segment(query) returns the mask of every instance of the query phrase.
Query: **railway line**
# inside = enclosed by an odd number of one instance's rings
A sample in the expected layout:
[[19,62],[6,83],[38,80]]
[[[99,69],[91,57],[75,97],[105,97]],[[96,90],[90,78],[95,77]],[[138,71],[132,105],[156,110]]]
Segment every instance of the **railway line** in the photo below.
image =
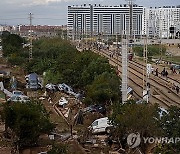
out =
[[[168,79],[166,79],[162,77],[161,78],[161,73],[159,73],[159,78],[160,78],[168,84],[169,82],[174,83],[178,85],[180,85],[180,82],[176,80],[169,76],[166,78]],[[128,61],[131,63],[141,69],[145,69],[146,66],[143,64],[136,61]]]
[[[175,99],[175,101],[166,96],[164,93],[160,92],[159,91],[152,83],[151,87],[152,85],[153,89],[157,89],[152,91],[152,90],[151,89],[151,94],[153,93],[153,91],[156,91],[156,95],[152,95],[151,95],[150,100],[151,103],[156,102],[160,102],[158,103],[162,105],[160,106],[166,107],[166,108],[170,106],[171,105],[173,104],[171,103],[173,100],[174,104],[175,102],[177,106],[179,106],[178,101],[177,103]],[[130,76],[133,77],[128,79],[136,85],[134,86],[132,86],[134,90],[134,91],[138,91],[135,93],[139,93],[140,98],[138,99],[142,99],[142,95],[141,93],[143,88],[142,81],[143,80],[141,76],[143,75],[139,73],[138,75],[137,72],[134,71],[133,68],[131,69],[129,69]],[[163,101],[162,98],[159,98],[158,95],[163,95]],[[120,73],[121,75],[121,71],[119,71]],[[138,87],[140,88],[137,89],[137,87]],[[132,85],[132,83],[129,84]],[[115,62],[114,64],[116,64]],[[136,88],[134,88],[135,86]]]
[[[151,83],[155,83],[151,85],[154,85],[159,84],[159,88],[162,89],[164,87],[165,87],[169,90],[167,91],[166,91],[169,96],[169,94],[174,96],[172,97],[176,99],[175,100],[171,99],[171,101],[174,101],[178,104],[180,104],[180,102],[175,101],[179,99],[180,99],[179,95],[175,93],[176,92],[171,89],[172,88],[170,84],[169,85],[169,81],[159,76],[160,77],[156,77],[152,75],[151,75],[149,79],[150,79]],[[137,69],[133,69],[134,66],[139,68],[139,66],[135,65],[137,66],[130,64],[129,66],[134,70],[136,70],[136,72],[140,72],[138,73],[142,74],[141,70],[145,68],[143,68]],[[167,97],[170,98],[171,98],[171,96]]]
[[[136,81],[131,78],[129,78],[129,85],[133,86],[131,87],[137,87],[132,90],[134,90],[133,94],[135,98],[140,99],[142,99],[142,94],[139,93],[142,91],[143,87],[141,84],[140,82],[140,84],[136,82]],[[167,100],[166,101],[166,102],[162,100],[157,96],[155,95],[151,95],[152,99],[151,97],[151,102],[159,102],[159,104],[165,108],[168,108],[169,107],[171,103]],[[121,74],[122,73],[119,69],[119,73]]]
[[[169,82],[175,82],[180,84],[180,83],[172,78],[168,78],[168,80],[165,79],[161,77],[154,77],[151,75],[149,79],[149,82],[151,86],[150,94],[151,93],[149,101],[151,102],[149,103],[157,103],[161,106],[167,108],[172,105],[175,105],[180,107],[180,97],[176,92],[171,89],[171,84],[170,86]],[[134,92],[134,96],[138,99],[142,99],[142,94],[143,84],[142,82],[143,78],[143,74],[142,70],[144,69],[145,71],[145,66],[139,62],[131,61],[130,60],[128,68],[129,76],[131,76],[131,78],[129,78],[129,85],[133,87]],[[118,66],[118,71],[120,75],[121,73],[121,59],[118,55],[117,59],[116,57],[110,57],[108,52],[104,50],[100,52],[96,51],[98,50],[93,50],[93,51],[102,55],[108,58],[111,65],[112,64],[114,66]]]

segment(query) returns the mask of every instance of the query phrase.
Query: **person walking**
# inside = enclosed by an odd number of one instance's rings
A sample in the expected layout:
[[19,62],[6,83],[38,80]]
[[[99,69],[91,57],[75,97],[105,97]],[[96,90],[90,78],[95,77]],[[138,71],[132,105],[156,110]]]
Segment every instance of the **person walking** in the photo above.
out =
[[173,74],[177,74],[175,68],[173,68]]
[[174,83],[172,83],[172,90],[176,90],[176,87]]
[[164,73],[166,71],[164,66],[163,71]]
[[155,68],[151,67],[151,73],[154,74],[154,69]]
[[156,68],[155,72],[155,76],[158,76],[158,68]]
[[175,70],[173,66],[171,64],[170,71],[171,69],[171,74],[174,74],[175,72]]
[[177,84],[176,89],[177,94],[179,94],[179,86]]
[[165,71],[166,73],[165,67],[164,67],[161,73],[161,77],[162,75],[164,78],[165,74]]
[[165,73],[166,81],[168,77],[168,71],[166,69]]

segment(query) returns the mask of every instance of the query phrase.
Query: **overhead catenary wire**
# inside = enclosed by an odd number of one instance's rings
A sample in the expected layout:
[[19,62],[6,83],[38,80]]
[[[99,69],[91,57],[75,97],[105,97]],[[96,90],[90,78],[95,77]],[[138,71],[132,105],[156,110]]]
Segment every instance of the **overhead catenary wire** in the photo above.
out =
[[[34,19],[41,20],[68,20],[65,18],[40,18],[34,17]],[[2,20],[15,20],[28,19],[26,18],[0,18],[0,22]]]

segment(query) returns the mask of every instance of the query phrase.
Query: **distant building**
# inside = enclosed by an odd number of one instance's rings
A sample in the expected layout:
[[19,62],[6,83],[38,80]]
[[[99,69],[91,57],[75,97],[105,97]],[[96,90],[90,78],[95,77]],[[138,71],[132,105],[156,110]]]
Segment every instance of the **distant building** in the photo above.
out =
[[[96,35],[96,36],[102,33],[104,34],[102,35],[110,35],[123,34],[127,34],[129,29],[130,19],[130,13],[129,5],[125,4],[124,5],[112,6],[108,6],[94,5],[89,4],[89,5],[83,4],[85,5],[77,6],[79,5],[68,6],[68,21],[67,25],[68,33],[69,37],[76,39],[86,35]],[[139,36],[145,33],[144,24],[144,14],[145,8],[141,6],[134,4],[133,7],[133,19],[132,23],[133,27],[133,35],[138,36]]]
[[[58,30],[62,28],[64,26],[56,26],[42,25],[32,25],[31,28],[32,31],[39,32],[55,32],[53,31]],[[31,30],[30,29],[30,25],[18,25],[17,28],[18,31],[23,32]]]
[[0,25],[0,32],[6,31],[10,31],[9,32],[16,29],[15,28],[14,26],[4,25]]
[[[17,33],[24,37],[28,37],[30,35],[30,31],[31,32],[33,37],[36,38],[44,36],[53,36],[57,35],[58,31],[61,30],[65,30],[66,26],[58,26],[42,25],[32,25],[30,28],[30,25],[18,25],[16,29],[17,29]],[[31,31],[30,30],[31,28]]]
[[[85,4],[80,6],[76,5],[68,6],[68,24],[67,22],[68,36],[72,39],[80,39],[87,36],[107,35],[126,34],[128,33],[130,22],[130,9],[128,4],[119,5],[117,6],[113,6],[93,5],[90,4],[88,5]],[[133,34],[136,38],[142,35],[147,35],[151,37],[165,38],[174,37],[180,34],[180,6],[167,6],[151,8],[147,8],[133,4],[132,14],[133,14],[132,24]]]
[[146,16],[147,22],[147,28],[148,32],[147,32],[149,36],[158,37],[167,38],[171,37],[175,37],[177,32],[179,31],[180,19],[180,6],[162,6],[164,7],[147,8]]

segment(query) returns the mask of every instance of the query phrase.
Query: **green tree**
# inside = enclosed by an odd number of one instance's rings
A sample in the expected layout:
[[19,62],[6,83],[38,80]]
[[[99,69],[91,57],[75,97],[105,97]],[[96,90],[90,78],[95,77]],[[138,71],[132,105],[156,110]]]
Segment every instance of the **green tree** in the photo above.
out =
[[53,130],[54,126],[50,121],[49,118],[49,116],[42,104],[38,102],[33,102],[35,101],[27,103],[23,103],[5,104],[4,107],[3,114],[3,118],[5,122],[6,128],[10,128],[17,138],[16,144],[20,147],[29,146],[31,146],[37,143],[38,139],[41,134],[46,134]]
[[95,79],[92,83],[92,84],[87,87],[87,96],[85,100],[86,103],[95,104],[109,104],[109,106],[111,102],[116,102],[120,100],[121,100],[120,89],[119,90],[120,81],[118,77],[114,74],[112,74],[108,72],[105,72],[103,73],[95,78]]
[[22,51],[23,38],[18,35],[14,34],[6,34],[2,39],[3,52],[5,56],[10,56],[10,54],[14,53],[18,53]]
[[[170,138],[175,138],[173,139],[180,137],[180,108],[179,108],[175,106],[171,106],[167,111],[169,111],[166,113],[165,111],[164,113],[160,121],[161,121],[161,126],[164,131],[164,136]],[[163,144],[159,147],[155,150],[157,150],[156,152],[164,154],[169,154],[180,153],[180,141],[176,143]]]
[[[113,135],[119,138],[120,143],[122,144],[124,148],[128,148],[128,146],[126,140],[127,136],[132,133],[139,133],[141,137],[157,137],[162,134],[162,130],[159,126],[159,116],[158,112],[159,110],[157,105],[153,105],[145,103],[140,104],[136,104],[135,101],[130,101],[124,104],[114,104],[113,107],[113,113],[111,117],[109,118],[113,121],[112,122],[116,127]],[[142,151],[145,153],[149,145],[142,142],[140,146]]]
[[133,46],[133,50],[138,56],[143,57],[143,47],[139,46],[135,46],[134,48]]
[[[165,46],[153,45],[148,45],[148,56],[149,58],[153,56],[160,56],[165,54],[166,50]],[[138,56],[143,57],[143,46],[137,46],[133,47],[133,50]],[[162,49],[162,54],[161,51],[161,47]]]

